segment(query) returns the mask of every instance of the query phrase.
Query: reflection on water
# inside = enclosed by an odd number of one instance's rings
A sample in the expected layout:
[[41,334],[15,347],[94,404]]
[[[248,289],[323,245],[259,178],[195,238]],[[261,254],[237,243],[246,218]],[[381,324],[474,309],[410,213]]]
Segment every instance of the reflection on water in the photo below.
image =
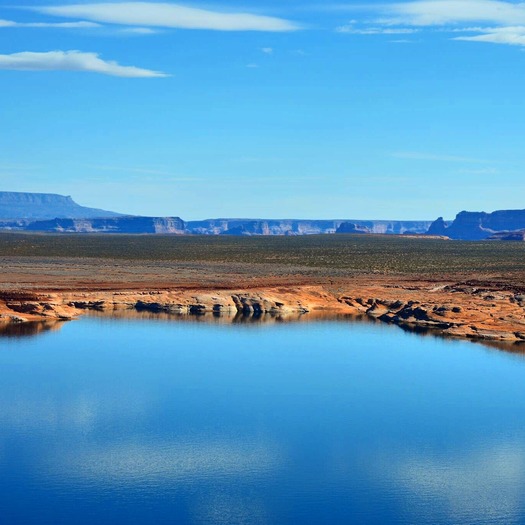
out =
[[392,459],[387,457],[379,464],[381,475],[406,492],[403,496],[416,509],[431,501],[439,501],[450,514],[456,517],[457,523],[471,523],[480,521],[484,523],[515,523],[522,513],[523,501],[522,489],[525,484],[525,442],[504,443],[481,445],[478,449],[455,452],[446,457],[435,457],[421,453]]
[[61,321],[53,320],[45,320],[47,321],[35,322],[11,323],[0,323],[0,337],[11,337],[15,338],[18,337],[33,336],[53,330],[59,330],[62,323]]
[[[308,313],[288,313],[284,314],[272,313],[259,314],[255,313],[202,312],[190,314],[134,309],[96,310],[88,310],[84,315],[95,318],[105,319],[134,320],[147,320],[159,322],[208,323],[215,325],[246,325],[250,326],[268,324],[334,322],[384,324],[380,321],[366,315],[335,313],[328,311],[315,311]],[[0,337],[17,337],[34,336],[52,330],[58,330],[69,321],[51,320],[41,322],[19,323],[6,324],[0,323]],[[476,344],[480,344],[490,348],[512,353],[519,356],[525,356],[525,342],[514,342],[479,340],[469,339],[468,341]],[[398,329],[424,337],[449,338],[436,329],[408,324],[390,325],[394,329]]]
[[301,313],[288,313],[284,314],[274,313],[261,313],[263,314],[236,312],[232,313],[224,312],[205,312],[193,314],[179,313],[154,312],[146,310],[125,309],[109,311],[89,311],[89,317],[121,319],[130,320],[175,321],[193,323],[234,324],[262,324],[308,322],[356,320],[362,318],[346,314],[340,314],[327,311],[312,312],[307,314]]
[[0,344],[6,351],[0,352],[0,499],[2,522],[28,524],[211,524],[384,523],[444,525],[525,523],[525,366],[521,359],[464,342],[420,337],[379,323],[315,322],[254,324],[250,331],[237,324],[190,322],[155,322],[142,318],[143,313],[134,318],[87,317],[40,338],[5,338]]

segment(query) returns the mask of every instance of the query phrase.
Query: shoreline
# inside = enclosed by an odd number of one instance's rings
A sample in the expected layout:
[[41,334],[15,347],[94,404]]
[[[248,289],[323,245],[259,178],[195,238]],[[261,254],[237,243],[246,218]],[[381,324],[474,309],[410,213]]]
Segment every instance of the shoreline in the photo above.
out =
[[29,290],[0,289],[0,324],[17,324],[71,320],[91,311],[110,316],[117,313],[138,312],[184,316],[199,316],[203,315],[252,317],[271,316],[284,320],[299,316],[310,318],[344,315],[371,319],[414,331],[430,331],[436,335],[483,342],[514,344],[525,343],[525,295],[517,288],[495,281],[449,281],[421,279],[408,279],[404,277],[361,277],[352,280],[315,284],[277,285],[224,289],[207,286],[164,289],[132,289],[98,290],[92,285],[81,291],[69,290],[49,291],[37,288]]

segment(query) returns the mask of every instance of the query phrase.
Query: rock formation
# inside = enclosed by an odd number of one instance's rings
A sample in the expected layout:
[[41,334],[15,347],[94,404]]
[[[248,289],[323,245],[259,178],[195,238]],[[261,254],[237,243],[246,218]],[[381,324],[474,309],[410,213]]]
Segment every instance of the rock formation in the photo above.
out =
[[427,232],[425,233],[428,235],[435,235],[442,236],[446,235],[447,225],[448,224],[444,221],[443,217],[439,217],[438,219],[431,224]]
[[432,224],[426,233],[434,235],[444,235],[453,239],[464,240],[481,240],[490,238],[500,231],[509,234],[516,231],[525,229],[525,210],[501,210],[490,213],[480,212],[471,212],[463,211],[458,214],[453,222],[448,227],[441,217]]
[[421,234],[427,232],[427,231],[431,224],[429,221],[394,221],[372,220],[366,221],[350,221],[342,222],[337,229],[335,233],[362,233],[385,234]]
[[211,219],[199,221],[187,221],[186,226],[187,232],[193,234],[218,235],[299,235],[315,234],[334,233],[342,220],[305,220],[283,219],[240,219],[222,218],[220,219]]
[[498,232],[490,236],[488,240],[514,241],[521,241],[521,242],[525,241],[525,230],[516,230],[518,231],[508,232],[506,231],[502,232]]
[[123,217],[86,219],[57,219],[42,221],[35,221],[26,226],[25,230],[32,231],[40,231],[74,233],[118,233],[139,234],[143,233],[162,234],[183,234],[185,230],[185,225],[183,220],[177,217],[146,217],[124,216]]
[[[392,221],[372,220],[366,221],[337,219],[333,220],[269,219],[228,219],[211,219],[200,221],[186,221],[187,232],[193,234],[220,235],[298,235],[344,233],[367,233],[398,234],[407,232],[414,233],[425,233],[430,225],[431,221]],[[350,232],[344,230],[349,227],[344,225],[353,224],[356,228]]]
[[369,229],[367,228],[361,227],[354,223],[350,222],[343,222],[339,227],[336,232],[337,233],[345,233],[360,234],[364,234],[371,233]]
[[431,221],[422,221],[346,220],[342,219],[326,220],[226,218],[184,222],[177,217],[147,217],[127,216],[113,212],[79,206],[70,197],[52,194],[5,192],[0,192],[0,229],[60,232],[157,233],[175,233],[180,234],[249,236],[254,235],[302,235],[342,233],[346,232],[357,233],[400,234],[409,233],[424,234],[430,226]]
[[60,218],[78,218],[111,217],[119,216],[120,214],[114,212],[91,208],[81,206],[74,202],[70,196],[64,196],[55,194],[37,193],[11,192],[0,192],[0,220],[6,220],[29,219],[37,220]]

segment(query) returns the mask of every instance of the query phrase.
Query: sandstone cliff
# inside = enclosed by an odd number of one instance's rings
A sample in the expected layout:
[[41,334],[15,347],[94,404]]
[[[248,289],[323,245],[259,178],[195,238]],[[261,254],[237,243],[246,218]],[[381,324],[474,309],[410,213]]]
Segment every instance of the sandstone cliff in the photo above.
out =
[[[525,210],[501,210],[490,213],[482,212],[471,212],[463,211],[457,214],[456,218],[448,227],[441,217],[432,224],[426,233],[434,235],[444,235],[453,239],[464,240],[481,240],[493,237],[496,233],[501,232],[509,233],[525,229]],[[501,238],[506,240],[503,236],[493,238]]]
[[39,193],[11,192],[0,192],[0,219],[6,220],[29,219],[53,219],[57,217],[64,218],[79,218],[110,217],[119,216],[120,214],[114,212],[86,207],[81,206],[74,202],[70,196],[64,196],[55,194]]
[[177,217],[145,217],[125,216],[123,217],[92,219],[56,219],[44,221],[36,221],[29,224],[25,229],[29,231],[40,231],[74,233],[124,233],[139,234],[143,233],[162,234],[183,234],[185,228],[184,221]]
[[373,220],[369,220],[367,221],[350,221],[342,222],[337,229],[335,233],[357,233],[390,234],[421,234],[426,232],[431,225],[430,221],[395,221]]
[[[394,221],[372,220],[366,221],[337,219],[333,220],[268,219],[209,219],[201,221],[187,221],[186,226],[187,232],[193,234],[220,235],[298,235],[344,233],[361,233],[398,234],[407,232],[414,233],[425,233],[430,225],[431,221]],[[355,228],[347,232],[348,224],[353,224]]]

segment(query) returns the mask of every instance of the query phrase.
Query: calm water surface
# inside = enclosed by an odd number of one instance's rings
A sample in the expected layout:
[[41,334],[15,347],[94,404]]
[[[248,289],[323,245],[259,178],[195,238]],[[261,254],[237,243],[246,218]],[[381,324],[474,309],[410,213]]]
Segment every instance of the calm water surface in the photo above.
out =
[[394,327],[345,322],[238,325],[85,318],[35,337],[0,337],[0,521],[7,524],[349,524],[525,524],[525,361],[522,357],[468,343],[407,334]]

